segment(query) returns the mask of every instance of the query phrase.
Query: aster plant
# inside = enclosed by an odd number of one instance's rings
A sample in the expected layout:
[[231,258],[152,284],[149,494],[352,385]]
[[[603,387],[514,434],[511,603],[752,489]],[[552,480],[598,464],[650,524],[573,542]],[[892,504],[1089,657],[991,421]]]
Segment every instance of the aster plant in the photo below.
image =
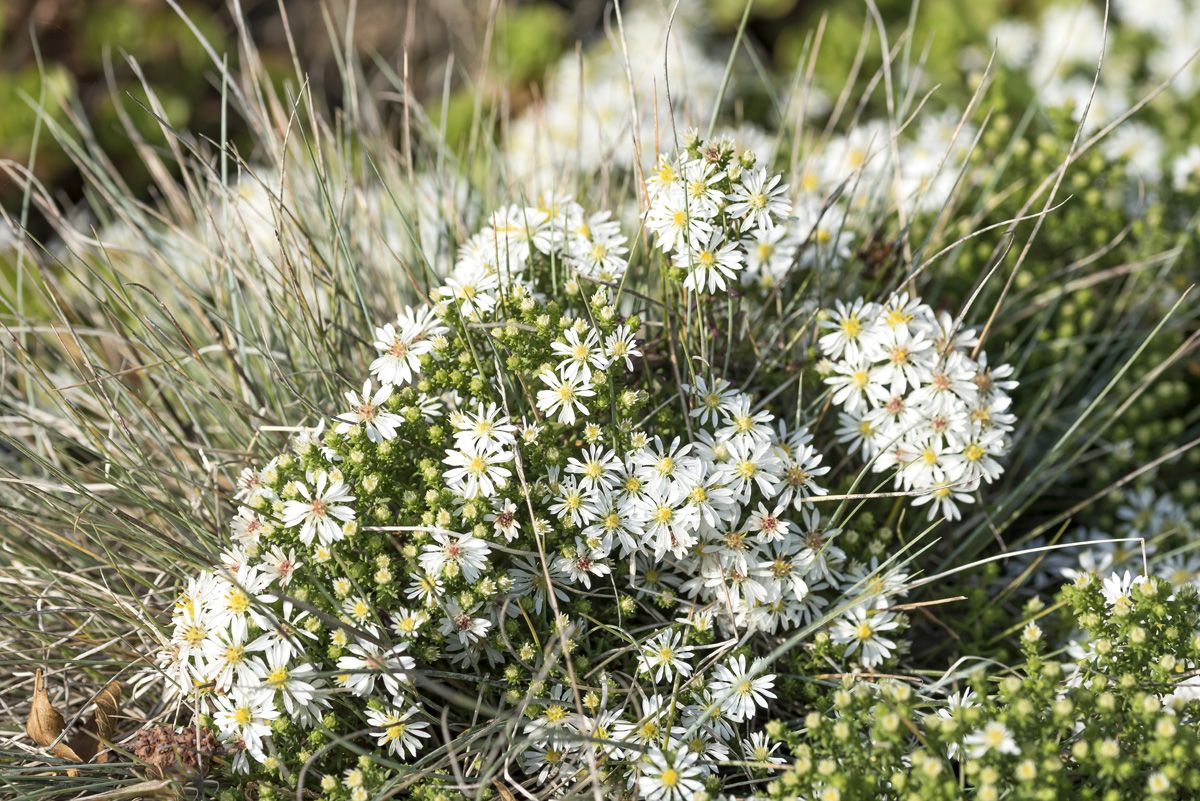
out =
[[[719,348],[692,325],[672,342],[662,333],[694,314],[747,333],[770,325],[761,285],[742,276],[763,232],[791,232],[789,188],[756,164],[756,154],[697,139],[656,173],[646,217],[653,245],[631,267],[619,225],[563,196],[540,207],[505,206],[462,246],[453,269],[425,306],[407,309],[375,330],[370,376],[323,425],[302,431],[288,452],[243,472],[235,495],[239,508],[221,565],[192,581],[176,609],[171,640],[159,662],[179,696],[207,718],[234,757],[230,769],[284,791],[309,764],[331,795],[376,791],[415,772],[427,752],[459,741],[475,782],[528,780],[544,794],[570,797],[592,786],[607,794],[670,798],[721,785],[759,763],[777,764],[780,742],[764,729],[767,708],[780,703],[771,666],[777,647],[799,632],[829,631],[846,663],[874,669],[892,657],[904,617],[890,610],[906,579],[897,565],[866,564],[843,548],[828,482],[855,483],[857,467],[834,478],[824,455],[840,443],[818,440],[798,387],[765,400],[737,387],[747,376],[714,366]],[[878,438],[915,454],[886,461],[854,439],[873,471],[893,471],[899,492],[949,518],[1002,468],[1010,381],[999,382],[964,353],[976,338],[902,293],[809,328],[824,353],[878,366],[853,397],[829,377],[832,401],[852,413],[883,415],[896,397],[906,408],[878,421]],[[352,738],[364,730],[395,764],[346,784],[347,754],[318,748],[329,738]],[[630,269],[658,270],[663,302],[623,291]]]

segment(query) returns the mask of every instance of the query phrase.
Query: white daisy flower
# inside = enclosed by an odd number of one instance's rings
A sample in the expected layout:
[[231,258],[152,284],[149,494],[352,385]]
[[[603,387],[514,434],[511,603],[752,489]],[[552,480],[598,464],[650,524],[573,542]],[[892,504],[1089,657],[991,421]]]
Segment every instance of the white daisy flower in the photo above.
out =
[[593,369],[602,370],[607,369],[608,361],[596,330],[590,327],[586,329],[586,333],[581,339],[581,333],[575,326],[566,330],[563,335],[564,341],[553,341],[550,349],[564,359],[558,366],[558,371],[565,380],[577,380],[581,383],[591,382]]
[[591,546],[576,537],[575,547],[557,558],[556,566],[570,581],[582,584],[586,589],[590,589],[592,576],[602,577],[610,574],[611,570],[604,560],[609,556],[607,550],[598,546]]
[[561,520],[569,521],[572,526],[583,527],[595,520],[598,515],[598,511],[593,502],[592,494],[579,486],[574,476],[569,476],[557,484],[557,492],[554,503],[550,507],[550,511]]
[[452,600],[446,604],[445,613],[439,631],[443,636],[457,639],[461,645],[471,645],[485,638],[492,625],[491,620],[473,615],[482,605],[477,604],[466,610],[462,609],[458,603]]
[[418,635],[421,629],[429,620],[429,615],[422,610],[412,610],[401,607],[392,612],[392,630],[397,636],[405,638],[412,638]]
[[363,385],[361,397],[353,391],[344,394],[350,405],[350,411],[340,414],[336,419],[340,421],[334,430],[340,433],[346,433],[359,425],[363,426],[370,441],[376,443],[393,439],[397,436],[396,428],[403,424],[403,418],[382,408],[393,392],[393,384],[383,384],[372,394],[372,381],[368,378]]
[[291,664],[294,655],[287,646],[277,645],[266,652],[266,664],[261,668],[259,677],[264,687],[278,693],[287,715],[305,720],[311,720],[322,706],[323,696],[319,688],[322,682],[312,665],[306,662],[296,665]]
[[698,509],[688,503],[689,487],[679,482],[674,481],[655,486],[633,504],[630,513],[644,533],[644,538],[652,543],[655,560],[662,560],[668,552],[677,558],[682,557],[697,542],[696,533],[700,520]]
[[637,342],[628,325],[623,323],[605,338],[604,353],[611,364],[618,364],[623,361],[627,370],[631,372],[634,368],[632,357],[642,357],[642,352],[638,347]]
[[835,310],[829,314],[829,319],[820,321],[821,327],[831,331],[820,338],[819,343],[821,350],[828,356],[835,359],[844,358],[850,361],[856,361],[875,345],[878,333],[872,324],[872,319],[878,311],[874,304],[867,304],[860,298],[848,305],[840,300],[836,301]]
[[689,246],[676,251],[674,266],[686,272],[683,282],[685,288],[698,293],[714,293],[726,290],[726,279],[733,279],[743,265],[745,255],[735,241],[726,242],[720,230],[714,230],[708,237],[692,239]]
[[591,490],[598,486],[614,487],[617,482],[617,474],[623,464],[614,451],[599,445],[593,445],[581,452],[582,458],[569,457],[566,469],[566,473],[578,475],[581,487],[586,490]]
[[471,533],[456,534],[437,531],[431,534],[433,542],[423,546],[419,560],[420,567],[430,575],[439,576],[444,574],[447,567],[453,565],[451,575],[461,574],[467,582],[474,583],[488,567],[488,558],[491,549],[488,543],[475,537]]
[[741,739],[742,756],[748,761],[763,765],[777,765],[786,764],[788,760],[781,755],[776,753],[782,744],[778,741],[773,741],[767,733],[762,731],[752,732],[749,738]]
[[782,176],[777,174],[768,178],[765,168],[759,167],[745,171],[739,182],[728,196],[729,204],[726,209],[727,213],[736,219],[741,219],[743,232],[754,226],[767,229],[774,227],[776,218],[785,218],[791,212],[791,205],[787,198],[788,188],[787,184],[781,184]]
[[676,675],[685,678],[691,675],[692,667],[689,661],[693,655],[693,646],[683,645],[683,635],[676,629],[668,629],[642,643],[638,670],[652,676],[654,683],[673,682]]
[[275,498],[275,493],[269,486],[275,479],[275,471],[278,460],[277,456],[260,470],[247,467],[242,470],[237,481],[237,487],[234,498],[248,504],[260,497],[269,498]]
[[516,439],[516,427],[496,404],[490,403],[486,406],[480,402],[475,412],[461,413],[454,422],[455,428],[455,443],[458,448],[482,450],[514,446]]
[[689,801],[704,789],[703,780],[704,773],[699,766],[697,755],[686,750],[681,750],[671,755],[653,747],[645,756],[645,762],[637,782],[639,795],[647,801]]
[[772,691],[775,680],[775,675],[762,673],[760,660],[756,660],[747,667],[745,656],[737,656],[714,668],[708,688],[714,700],[731,720],[740,722],[754,717],[758,708],[766,708],[776,696]]
[[504,537],[506,541],[511,542],[520,534],[520,525],[516,519],[517,509],[516,504],[511,500],[505,499],[495,511],[491,512],[486,516],[487,520],[493,523],[493,528],[497,534]]
[[749,500],[751,494],[756,487],[765,497],[772,497],[778,487],[783,468],[783,462],[772,453],[772,445],[768,442],[755,442],[751,440],[731,442],[729,446],[730,457],[729,461],[719,466],[718,471],[739,496],[743,503]]
[[647,214],[646,227],[654,234],[657,247],[667,253],[678,253],[686,250],[689,246],[708,241],[714,230],[712,223],[702,215],[702,210],[690,208],[686,194],[680,187],[676,186],[661,193],[656,197]]
[[716,216],[725,198],[718,186],[726,177],[726,172],[717,169],[717,165],[703,158],[690,160],[683,164],[680,184],[684,190],[689,208],[692,213],[708,218]]
[[1001,721],[993,720],[986,723],[984,727],[969,734],[964,738],[963,743],[970,758],[979,759],[989,752],[994,751],[1001,754],[1020,755],[1020,749],[1008,728]]
[[1114,572],[1103,580],[1101,591],[1107,606],[1112,607],[1117,611],[1126,613],[1133,607],[1133,589],[1145,581],[1145,576],[1133,574],[1127,570],[1122,574]]
[[417,707],[411,706],[402,711],[394,707],[387,707],[381,710],[368,708],[366,714],[368,723],[371,727],[371,736],[376,737],[377,746],[386,746],[390,752],[402,758],[407,755],[414,758],[424,745],[423,740],[431,739],[428,722],[412,720],[419,711]]
[[537,392],[537,408],[547,415],[558,414],[558,422],[567,425],[574,424],[578,415],[586,416],[588,412],[581,399],[593,397],[595,392],[587,381],[580,378],[561,378],[555,371],[546,371],[539,377],[548,388]]
[[455,450],[447,449],[443,463],[450,467],[442,475],[450,488],[467,499],[482,497],[488,498],[507,485],[512,472],[504,466],[513,460],[513,453],[496,446],[472,446]]
[[723,378],[715,378],[710,386],[708,381],[702,376],[697,376],[693,385],[684,385],[685,390],[694,398],[695,404],[690,413],[691,417],[696,417],[703,425],[712,425],[716,423],[725,407],[741,395]]
[[781,504],[768,511],[766,505],[760,502],[757,508],[751,515],[745,527],[761,542],[768,543],[782,540],[788,535],[790,524],[782,518],[787,505]]
[[295,487],[302,500],[289,500],[285,502],[281,523],[288,528],[300,527],[299,537],[306,546],[311,546],[315,537],[322,545],[328,545],[344,537],[342,524],[355,519],[355,509],[345,504],[356,500],[350,493],[350,488],[341,479],[331,480],[328,473],[323,471],[316,474],[311,490],[305,482],[296,482]]
[[835,623],[830,635],[835,642],[848,644],[844,654],[848,657],[855,653],[859,653],[859,660],[866,668],[872,668],[882,663],[896,649],[896,642],[880,635],[881,632],[897,629],[899,625],[893,613],[863,605],[859,605],[851,608]]
[[365,640],[357,640],[348,646],[349,653],[342,656],[337,660],[338,673],[335,679],[338,685],[361,697],[370,696],[374,691],[376,682],[381,681],[387,692],[394,696],[401,692],[402,683],[409,681],[408,671],[415,667],[415,660],[404,653],[408,645],[403,642],[387,647]]
[[274,704],[272,691],[264,688],[245,688],[217,697],[213,722],[224,739],[240,743],[244,752],[260,763],[266,760],[265,740],[271,736],[271,722],[281,714]]
[[421,357],[433,351],[433,338],[448,331],[439,322],[432,308],[426,307],[416,310],[407,306],[399,315],[395,324],[389,323],[375,330],[374,346],[381,355],[371,363],[370,372],[386,385],[402,385],[410,382],[421,370]]

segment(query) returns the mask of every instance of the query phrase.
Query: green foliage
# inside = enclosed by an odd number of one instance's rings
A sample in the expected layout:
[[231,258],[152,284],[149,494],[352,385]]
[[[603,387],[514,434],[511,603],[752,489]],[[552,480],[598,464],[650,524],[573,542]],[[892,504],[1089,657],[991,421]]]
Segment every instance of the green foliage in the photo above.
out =
[[899,801],[1011,798],[1032,801],[1063,799],[1190,798],[1200,790],[1200,739],[1194,722],[1198,712],[1192,666],[1200,659],[1200,640],[1194,625],[1200,614],[1200,601],[1192,588],[1174,592],[1168,583],[1154,578],[1133,585],[1128,595],[1109,604],[1093,576],[1086,574],[1062,591],[1060,616],[1081,626],[1070,664],[1046,649],[1039,623],[1029,622],[1020,635],[1023,663],[1011,670],[982,665],[965,672],[966,690],[946,700],[900,681],[877,683],[851,678],[827,690],[789,741],[796,761],[771,787],[771,798],[800,797],[833,801],[892,799]]

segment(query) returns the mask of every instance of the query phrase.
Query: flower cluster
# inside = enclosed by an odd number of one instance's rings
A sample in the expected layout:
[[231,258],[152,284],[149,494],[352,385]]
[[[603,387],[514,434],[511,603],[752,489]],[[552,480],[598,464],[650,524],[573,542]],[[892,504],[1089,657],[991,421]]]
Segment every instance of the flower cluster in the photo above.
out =
[[783,222],[792,211],[787,188],[780,175],[770,175],[764,166],[755,166],[756,156],[748,151],[735,159],[730,143],[715,143],[703,149],[693,134],[689,146],[676,160],[663,155],[647,182],[650,202],[645,225],[654,235],[658,249],[671,256],[674,267],[683,274],[683,287],[698,294],[723,292],[738,281],[740,272],[749,279],[765,274],[779,280],[790,268],[800,243]]
[[572,274],[603,283],[617,283],[627,270],[627,239],[607,211],[587,215],[581,206],[570,198],[547,195],[534,207],[511,205],[491,213],[487,224],[460,248],[454,267],[438,290],[439,296],[455,303],[461,315],[478,318],[493,314],[502,288],[521,286],[534,260],[549,260],[552,269],[570,268]]
[[989,367],[985,353],[978,352],[979,336],[945,313],[938,315],[926,304],[902,292],[882,304],[860,300],[848,304],[840,302],[821,324],[828,331],[819,340],[834,404],[839,407],[839,439],[861,454],[874,472],[894,471],[894,487],[915,494],[914,505],[930,504],[929,517],[960,518],[959,503],[971,504],[973,494],[981,484],[994,482],[1004,471],[999,461],[1009,449],[1008,435],[1015,422],[1008,391],[1016,387],[1011,366]]

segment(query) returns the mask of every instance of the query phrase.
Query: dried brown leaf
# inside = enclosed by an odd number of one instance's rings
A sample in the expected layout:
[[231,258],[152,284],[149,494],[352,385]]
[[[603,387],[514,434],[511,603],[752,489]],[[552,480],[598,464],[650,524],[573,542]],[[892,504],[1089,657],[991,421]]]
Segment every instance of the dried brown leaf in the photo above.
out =
[[105,763],[108,757],[107,751],[101,751],[104,741],[110,740],[114,730],[122,692],[122,686],[119,681],[113,680],[100,691],[95,700],[95,710],[84,726],[70,738],[69,742],[74,751],[86,762]]
[[[122,685],[114,679],[95,698],[95,710],[86,723],[65,742],[59,740],[66,726],[65,719],[51,702],[45,684],[44,670],[39,667],[35,673],[35,682],[29,714],[26,723],[26,732],[32,741],[60,759],[80,763],[94,762],[101,763],[107,761],[107,751],[100,752],[103,742],[111,739],[114,729],[122,692]],[[72,769],[68,774],[75,775],[76,771]]]
[[35,683],[30,710],[26,724],[26,732],[37,745],[49,749],[51,753],[63,759],[79,762],[83,761],[70,746],[62,742],[56,742],[65,728],[65,720],[50,701],[45,685],[44,672],[40,667],[35,673]]
[[35,743],[42,747],[48,747],[61,733],[65,725],[63,717],[53,706],[49,700],[45,687],[43,670],[40,668],[35,671],[35,682],[30,710],[26,724],[26,732]]

